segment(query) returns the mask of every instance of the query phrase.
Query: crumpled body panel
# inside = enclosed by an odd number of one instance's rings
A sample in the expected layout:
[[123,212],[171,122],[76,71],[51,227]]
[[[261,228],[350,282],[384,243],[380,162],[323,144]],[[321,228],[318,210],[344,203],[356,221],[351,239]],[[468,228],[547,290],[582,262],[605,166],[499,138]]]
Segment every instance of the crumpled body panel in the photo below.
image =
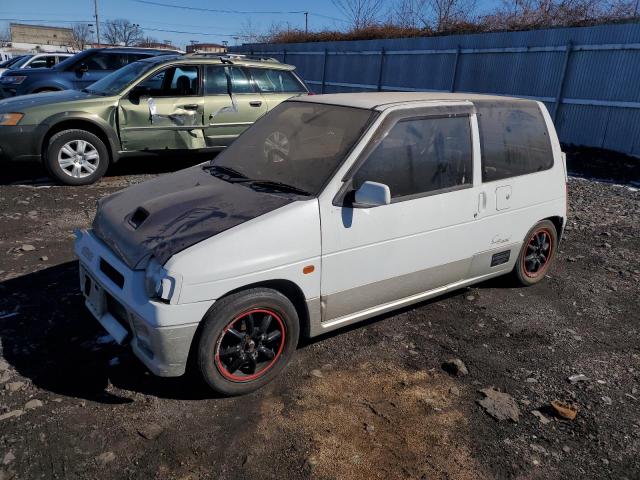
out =
[[211,175],[200,166],[196,166],[130,187],[100,200],[93,224],[94,233],[114,251],[130,268],[144,268],[151,255],[162,265],[173,255],[205,239],[290,203],[294,200],[286,196],[255,191],[245,185],[229,183]]

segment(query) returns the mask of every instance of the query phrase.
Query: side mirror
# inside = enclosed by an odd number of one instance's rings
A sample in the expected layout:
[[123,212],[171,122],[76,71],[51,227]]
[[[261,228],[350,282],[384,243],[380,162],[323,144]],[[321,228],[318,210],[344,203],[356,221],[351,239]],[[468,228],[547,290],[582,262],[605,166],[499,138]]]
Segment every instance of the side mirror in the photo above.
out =
[[87,64],[83,62],[78,65],[76,69],[76,72],[80,74],[84,74],[84,73],[88,72],[89,69]]
[[138,104],[143,96],[146,96],[150,95],[150,90],[151,89],[139,86],[137,86],[130,90],[128,96],[129,100],[134,104]]
[[389,187],[386,185],[381,183],[369,181],[365,181],[355,193],[354,203],[352,204],[353,208],[369,208],[391,204],[391,195]]

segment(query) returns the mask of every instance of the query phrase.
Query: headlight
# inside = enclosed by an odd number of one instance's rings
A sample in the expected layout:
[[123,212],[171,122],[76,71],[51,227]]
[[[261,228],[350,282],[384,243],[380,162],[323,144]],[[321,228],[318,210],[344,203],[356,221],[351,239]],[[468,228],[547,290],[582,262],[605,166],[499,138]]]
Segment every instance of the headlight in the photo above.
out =
[[149,298],[158,298],[169,301],[176,287],[176,282],[175,278],[171,277],[168,273],[155,259],[151,259],[145,271],[145,287]]
[[11,76],[4,76],[0,77],[0,83],[3,84],[9,84],[18,85],[22,83],[27,77],[25,76],[21,76],[13,75]]
[[7,126],[13,126],[17,125],[19,121],[25,116],[21,113],[0,113],[0,125]]

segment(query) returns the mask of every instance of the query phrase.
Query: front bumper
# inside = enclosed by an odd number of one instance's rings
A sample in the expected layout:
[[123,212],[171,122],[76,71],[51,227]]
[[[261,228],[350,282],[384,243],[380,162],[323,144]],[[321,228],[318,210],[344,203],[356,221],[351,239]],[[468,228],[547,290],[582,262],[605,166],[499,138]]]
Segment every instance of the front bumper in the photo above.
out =
[[41,158],[41,142],[43,137],[41,127],[28,125],[18,125],[14,126],[0,126],[0,159],[7,161],[39,161]]
[[75,252],[80,260],[80,286],[85,298],[85,304],[97,320],[118,343],[131,345],[134,353],[155,375],[168,377],[184,375],[192,342],[199,323],[214,301],[183,304],[169,304],[150,300],[145,293],[144,284],[144,271],[130,269],[114,255],[110,249],[90,232],[80,231],[75,244]]

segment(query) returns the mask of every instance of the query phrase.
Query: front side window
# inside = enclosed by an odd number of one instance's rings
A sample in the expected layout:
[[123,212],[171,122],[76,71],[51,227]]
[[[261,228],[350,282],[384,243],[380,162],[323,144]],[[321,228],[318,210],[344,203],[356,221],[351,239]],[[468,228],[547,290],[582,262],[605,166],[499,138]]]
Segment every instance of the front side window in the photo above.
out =
[[260,118],[224,151],[212,161],[212,166],[233,169],[246,180],[256,180],[282,183],[307,192],[312,195],[317,195],[323,186],[343,161],[347,154],[363,133],[375,115],[371,110],[314,103],[288,101],[280,104],[268,114]]
[[385,136],[354,175],[353,185],[356,190],[366,181],[378,182],[389,186],[392,198],[398,198],[426,194],[440,190],[472,184],[472,148],[469,116],[419,118],[398,121]]
[[250,68],[249,70],[257,86],[262,93],[306,93],[305,89],[292,73],[288,71],[260,68]]
[[484,182],[488,182],[546,170],[553,166],[553,155],[549,135],[543,118],[538,105],[533,102],[522,102],[494,101],[490,103],[478,102],[476,106],[478,110],[478,118],[482,157],[482,177]]
[[146,89],[145,94],[155,97],[188,96],[198,95],[199,89],[199,67],[194,65],[185,65],[167,68],[159,72],[142,82],[137,88]]
[[89,70],[116,70],[126,65],[126,56],[118,53],[98,52],[94,54],[84,58],[83,63],[85,63]]
[[35,59],[28,64],[25,68],[49,68],[55,65],[55,56],[49,56],[45,57],[40,57]]

